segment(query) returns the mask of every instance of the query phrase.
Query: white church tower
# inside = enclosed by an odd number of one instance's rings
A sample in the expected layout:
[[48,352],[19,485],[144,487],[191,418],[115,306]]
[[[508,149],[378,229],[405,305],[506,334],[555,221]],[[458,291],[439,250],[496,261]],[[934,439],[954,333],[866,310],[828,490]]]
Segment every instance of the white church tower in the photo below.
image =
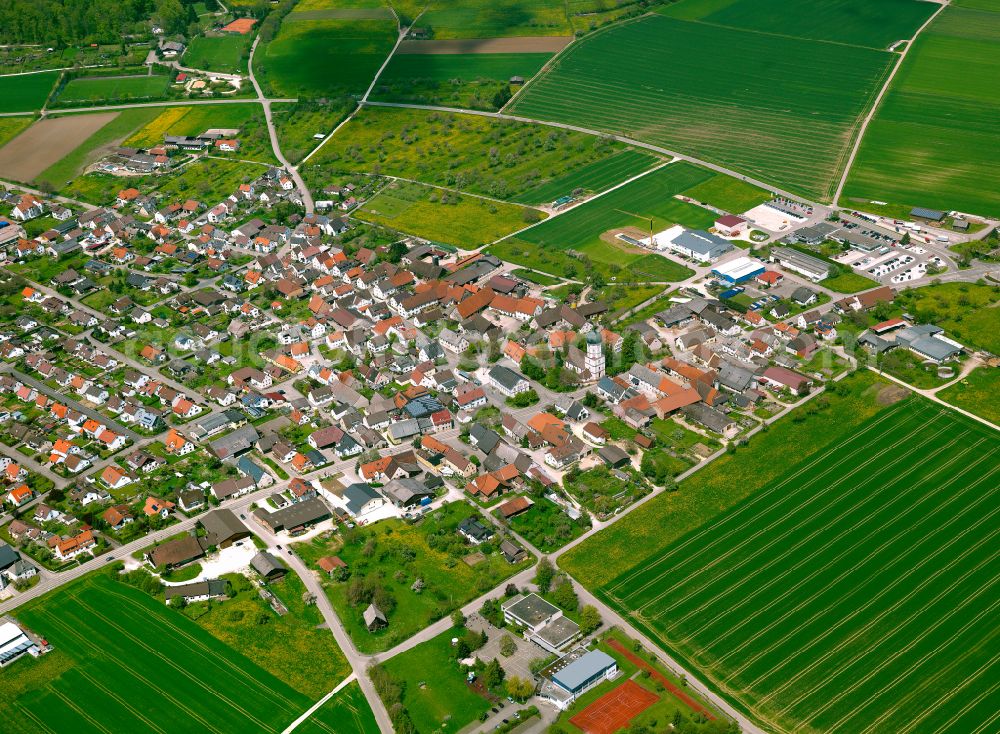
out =
[[599,380],[605,376],[605,361],[601,336],[596,329],[588,333],[586,339],[586,346],[585,367],[590,374],[590,378],[595,381]]

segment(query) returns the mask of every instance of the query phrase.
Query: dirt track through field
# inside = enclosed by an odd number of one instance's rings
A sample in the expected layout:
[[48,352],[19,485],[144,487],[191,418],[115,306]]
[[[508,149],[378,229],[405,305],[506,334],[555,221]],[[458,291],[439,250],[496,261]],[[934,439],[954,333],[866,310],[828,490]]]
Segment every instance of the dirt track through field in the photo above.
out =
[[399,47],[398,54],[464,54],[519,53],[557,53],[572,41],[573,37],[563,36],[539,36],[537,37],[515,37],[480,39],[432,40],[427,41],[413,40],[404,40]]
[[35,123],[0,149],[0,176],[18,181],[31,182],[40,174],[74,150],[89,137],[118,116],[119,112],[96,113],[43,119]]

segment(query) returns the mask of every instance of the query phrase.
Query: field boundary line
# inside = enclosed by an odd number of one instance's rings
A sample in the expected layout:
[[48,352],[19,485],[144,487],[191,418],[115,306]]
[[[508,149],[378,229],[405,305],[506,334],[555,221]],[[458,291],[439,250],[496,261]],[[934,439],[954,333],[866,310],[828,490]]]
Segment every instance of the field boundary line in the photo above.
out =
[[[765,703],[796,682],[860,636],[870,630],[889,614],[898,609],[939,576],[946,572],[978,548],[977,546],[967,549],[960,555],[925,579],[902,598],[886,609],[817,658],[813,659],[807,666],[773,689],[761,699],[759,703]],[[796,651],[794,655],[785,659],[780,667],[785,667],[787,661],[799,656],[835,631],[867,609],[915,571],[921,568],[981,524],[994,516],[995,512],[983,517],[904,574],[873,597],[861,607],[842,619],[819,636],[810,640],[809,644]],[[948,587],[952,588],[981,566],[989,563],[1000,554],[999,550],[989,558],[967,571]],[[758,685],[771,676],[778,666],[753,680],[753,684]],[[1000,533],[999,527],[989,538]]]
[[[769,538],[765,545],[747,557],[739,561],[733,566],[727,566],[726,571],[736,570],[742,567],[783,540],[799,528],[809,523],[818,517],[822,519],[826,510],[836,507],[837,503],[844,498],[831,491],[833,495],[831,502],[800,521],[777,536]],[[804,542],[810,541],[818,534],[824,532],[829,524],[837,522],[857,507],[849,503],[836,517],[814,530],[808,535],[795,543],[792,548],[796,548]],[[654,619],[658,618],[671,609],[693,596],[697,595],[711,585],[712,581],[708,581],[700,589],[688,593],[663,610],[652,617]],[[719,560],[727,558],[747,544],[744,542],[732,549],[723,556],[717,558],[708,568],[714,568]],[[785,514],[771,522],[768,528],[780,526],[790,517],[790,513]],[[790,554],[791,548],[787,548],[782,554],[770,560],[764,567],[768,567],[775,562],[782,560]],[[944,428],[918,445],[922,446],[931,442],[948,428]],[[866,466],[867,462],[859,466],[853,471],[843,478],[849,479]],[[688,617],[690,613],[673,622],[671,628]],[[679,586],[675,583],[669,590],[661,593],[660,598]],[[886,466],[892,468],[903,459],[898,459]],[[800,506],[801,507],[811,504],[811,500]],[[814,497],[820,497],[823,493],[815,493]],[[760,536],[761,532],[757,532],[754,537]],[[705,603],[703,602],[699,609],[703,608]],[[796,508],[791,508],[793,515]]]
[[[333,689],[322,697],[280,733],[283,734],[289,734],[312,715],[318,709],[358,677],[353,671]],[[323,728],[329,730],[324,723]]]
[[[742,597],[741,602],[745,602],[758,596],[782,580],[786,576],[816,558],[846,535],[867,524],[871,517],[871,512],[843,528],[839,533],[826,542],[818,545],[811,553],[802,557],[795,563],[761,585],[756,587],[750,595]],[[750,581],[762,571],[793,554],[790,548],[779,556],[761,567],[750,576],[736,579],[723,590],[701,603],[695,610],[686,614],[671,625],[671,628],[713,602],[734,591],[745,581]],[[816,567],[800,584],[806,583],[836,563],[845,555],[853,551],[865,543],[875,534],[884,529],[880,526],[863,535],[820,566]],[[769,603],[756,611],[735,627],[726,630],[725,637],[743,626],[752,619],[781,600],[780,594],[773,597]],[[702,632],[706,627],[724,620],[732,612],[725,612],[688,633],[680,642],[684,643]],[[899,495],[891,495],[874,512],[883,512],[897,501],[904,500],[910,496],[906,493]],[[905,517],[934,494],[932,490],[927,492],[918,500],[908,505],[906,510],[896,518]],[[869,560],[891,540],[887,540],[856,564],[855,567]],[[971,449],[967,449],[939,468],[946,467],[966,454]],[[956,439],[940,450],[944,450],[954,445],[959,440]],[[846,568],[836,579],[841,579],[850,571]],[[799,548],[806,539],[795,544],[794,548]],[[906,530],[902,530],[893,538],[897,538]],[[919,487],[918,483],[910,488]],[[807,537],[813,538],[814,533]],[[824,588],[829,588],[830,582]],[[833,488],[829,491],[837,491]]]
[[839,182],[832,198],[831,205],[837,207],[848,177],[870,123],[874,118],[895,77],[920,34],[949,6],[951,0],[942,0],[937,8],[915,32],[899,55],[896,62],[875,99],[857,132],[851,152],[848,158]]
[[[817,464],[824,462],[827,458],[848,443],[861,438],[882,424],[899,410],[888,409],[847,441],[823,448],[812,457],[808,458],[800,468],[794,470],[792,474],[784,476],[770,486],[755,493],[728,517],[738,516],[800,476]],[[696,542],[722,521],[717,517],[695,530],[692,535],[682,542],[668,549],[666,553],[657,559],[653,567],[660,565],[675,554],[682,551],[688,546]],[[650,568],[639,566],[629,571],[627,576],[621,577],[610,585],[605,587],[605,592],[619,599],[612,593]],[[742,529],[748,523],[743,523],[734,530]],[[723,540],[728,535],[717,539]],[[709,547],[714,547],[715,541]],[[714,527],[709,528],[710,523]]]
[[[768,525],[759,528],[751,535],[743,538],[741,542],[725,551],[724,555],[716,556],[710,564],[696,572],[692,571],[683,579],[675,581],[657,597],[650,601],[656,601],[673,589],[699,573],[714,567],[756,539],[781,523],[786,518],[782,517],[772,521]],[[844,478],[849,478],[914,436],[924,429],[925,424],[918,424],[908,433],[900,438],[892,445],[871,456],[848,473]],[[729,531],[707,546],[700,549],[697,555],[703,555],[724,539],[743,530],[747,526],[753,524],[754,517]],[[859,454],[862,447],[846,456],[843,460],[830,464],[812,479],[821,479],[829,474],[842,464],[851,461]],[[629,596],[642,591],[657,583],[669,573],[669,569],[630,592]],[[800,512],[822,498],[821,494],[814,493],[811,497],[794,508]],[[783,533],[780,537],[784,538],[793,530],[812,519],[829,505],[825,505],[810,516],[800,521],[797,525]],[[799,472],[787,481],[791,481],[803,472]],[[832,498],[831,503],[836,502],[838,498]],[[919,445],[925,445],[926,440]],[[794,492],[793,497],[800,492]],[[649,602],[643,608],[649,607]],[[805,483],[799,487],[806,487]]]
[[[786,612],[780,617],[771,620],[766,626],[719,658],[717,662],[722,662],[778,625],[790,616],[847,577],[855,569],[847,567],[833,579],[827,582],[823,587],[801,601],[794,607]],[[776,596],[772,601],[756,610],[736,625],[727,629],[716,641],[720,641],[737,631],[782,600],[780,596]],[[884,541],[856,564],[854,568],[867,562],[887,546],[899,540],[902,536],[911,531],[912,527],[900,529],[895,535]],[[910,505],[900,517],[904,517],[936,494],[937,488],[932,487],[918,500]],[[857,547],[856,542],[847,551],[843,551],[821,567],[813,571],[803,582],[809,581],[816,575],[838,561],[843,555]],[[695,631],[689,637],[702,632],[706,627],[728,617],[729,611]],[[884,528],[880,527],[874,529],[863,537],[862,543],[866,541]],[[933,518],[929,515],[913,526],[920,527],[923,522]],[[746,600],[752,599],[759,594],[761,590],[755,590]],[[971,464],[969,468],[973,468],[979,464]]]

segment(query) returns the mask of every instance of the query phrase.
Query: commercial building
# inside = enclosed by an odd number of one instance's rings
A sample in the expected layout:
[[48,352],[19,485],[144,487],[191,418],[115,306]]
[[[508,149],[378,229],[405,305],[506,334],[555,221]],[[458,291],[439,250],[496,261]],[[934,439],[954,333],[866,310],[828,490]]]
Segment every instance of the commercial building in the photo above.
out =
[[564,617],[561,610],[534,593],[525,595],[520,594],[502,602],[501,607],[506,622],[523,628],[526,639],[534,642],[550,652],[558,652],[563,649],[579,635],[580,629],[576,623]]
[[726,263],[718,265],[710,272],[726,283],[735,284],[742,283],[766,272],[766,266],[758,260],[748,257],[740,257]]
[[0,625],[0,668],[4,667],[27,653],[37,658],[41,652],[37,644],[30,639],[14,622],[6,622]]
[[690,230],[676,226],[654,235],[653,241],[656,248],[662,250],[668,250],[689,258],[701,261],[713,261],[733,250],[733,246],[729,241],[703,230]]
[[818,282],[830,276],[832,268],[829,264],[818,258],[800,252],[791,248],[775,247],[772,251],[770,257],[771,262],[777,262],[785,269],[801,274],[814,282]]

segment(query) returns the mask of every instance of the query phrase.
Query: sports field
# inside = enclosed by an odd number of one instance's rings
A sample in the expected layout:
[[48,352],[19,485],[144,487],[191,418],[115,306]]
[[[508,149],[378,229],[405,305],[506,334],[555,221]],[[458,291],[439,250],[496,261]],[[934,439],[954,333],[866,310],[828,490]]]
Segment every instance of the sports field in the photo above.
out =
[[996,150],[1000,129],[1000,3],[974,3],[975,7],[948,6],[916,40],[867,130],[843,192],[843,197],[878,200],[986,215],[1000,215],[1000,169],[984,151]]
[[379,68],[392,49],[396,38],[394,23],[389,20],[294,20],[294,13],[283,20],[277,36],[255,55],[255,73],[273,96],[296,97],[316,97],[334,94],[360,94],[367,89]]
[[1000,599],[1000,494],[1000,434],[926,400],[910,400],[888,408],[843,439],[789,469],[758,492],[604,586],[599,593],[771,729],[782,731],[923,732],[995,732],[1000,713],[995,704],[1000,682],[1000,626],[996,623]]
[[163,96],[170,81],[169,77],[156,75],[140,75],[136,76],[79,78],[68,82],[58,95],[58,102],[63,105],[93,102],[110,102],[114,101],[159,98]]
[[61,72],[44,72],[0,77],[0,113],[15,112],[29,112],[40,109],[43,105]]
[[[197,730],[218,733],[240,731],[280,732],[310,705],[309,700],[212,637],[197,625],[140,590],[121,584],[102,574],[92,574],[67,585],[18,610],[17,617],[54,646],[53,656],[62,656],[61,675],[31,687],[0,713],[5,732],[71,731],[78,732],[147,731],[163,733]],[[3,674],[18,677],[20,662]],[[21,669],[31,676],[32,665]]]
[[490,250],[502,258],[560,276],[573,277],[564,271],[566,266],[580,267],[566,252],[571,251],[587,257],[596,266],[608,271],[614,267],[628,268],[637,280],[658,282],[682,280],[692,273],[688,268],[658,254],[630,246],[608,234],[613,230],[631,227],[648,234],[650,217],[657,232],[677,223],[696,229],[710,227],[717,216],[709,210],[677,200],[674,196],[716,176],[712,171],[684,162],[675,162],[657,169],[627,184],[595,198],[495,246]]
[[[597,130],[618,133],[711,161],[804,195],[827,200],[832,194],[861,119],[882,85],[895,56],[876,49],[794,37],[783,25],[762,33],[657,15],[623,23],[597,32],[572,45],[522,91],[505,110],[526,117],[570,123]],[[812,3],[795,0],[802,14],[812,13]]]
[[595,701],[582,711],[571,718],[570,722],[587,734],[610,734],[626,728],[631,720],[655,703],[659,699],[656,694],[638,685],[629,679]]

